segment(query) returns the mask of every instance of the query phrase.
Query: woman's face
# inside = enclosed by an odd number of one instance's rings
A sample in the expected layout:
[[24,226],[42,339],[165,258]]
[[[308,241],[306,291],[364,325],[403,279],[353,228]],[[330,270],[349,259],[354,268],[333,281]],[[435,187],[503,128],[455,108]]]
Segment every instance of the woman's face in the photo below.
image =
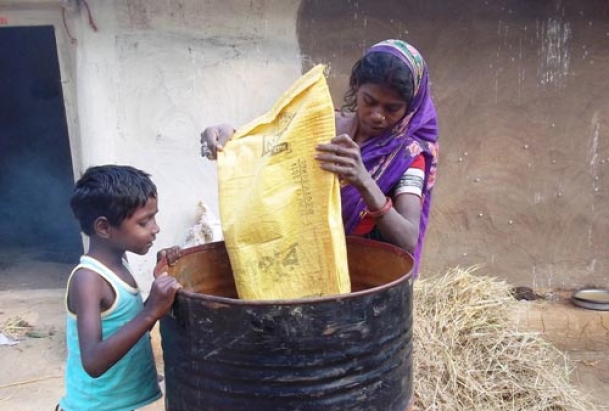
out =
[[357,92],[357,109],[356,113],[358,120],[358,132],[369,137],[376,137],[395,125],[405,114],[408,108],[405,100],[393,89],[388,86],[370,83],[367,83],[360,86]]

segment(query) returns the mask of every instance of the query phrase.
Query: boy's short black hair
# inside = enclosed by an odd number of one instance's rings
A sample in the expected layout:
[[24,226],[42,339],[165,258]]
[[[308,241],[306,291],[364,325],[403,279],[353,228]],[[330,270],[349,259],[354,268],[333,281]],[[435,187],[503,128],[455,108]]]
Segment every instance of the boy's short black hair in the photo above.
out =
[[102,216],[106,218],[112,226],[118,227],[123,220],[133,215],[137,208],[144,206],[150,198],[157,198],[157,190],[155,184],[150,180],[150,175],[143,171],[130,166],[116,165],[103,165],[88,168],[82,177],[77,181],[70,201],[70,205],[83,233],[90,236],[94,233],[93,225],[96,219]]

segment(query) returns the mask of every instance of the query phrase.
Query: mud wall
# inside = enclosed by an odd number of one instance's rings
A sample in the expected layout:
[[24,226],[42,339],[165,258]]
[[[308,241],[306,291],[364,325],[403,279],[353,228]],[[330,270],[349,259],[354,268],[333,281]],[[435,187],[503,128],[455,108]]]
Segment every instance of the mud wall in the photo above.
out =
[[413,43],[425,55],[431,74],[433,95],[438,110],[441,129],[441,150],[439,174],[429,236],[426,244],[423,272],[437,272],[451,266],[485,264],[484,273],[504,278],[514,283],[542,288],[569,288],[588,284],[607,285],[609,225],[609,76],[609,7],[605,1],[437,1],[366,0],[333,2],[304,0],[299,11],[298,32],[305,66],[317,61],[331,61],[331,85],[336,105],[340,105],[351,65],[367,46],[385,38],[398,37]]
[[[161,234],[149,256],[131,258],[140,280],[147,281],[157,248],[181,243],[196,214],[196,203],[203,200],[217,216],[216,166],[200,158],[198,136],[204,125],[225,122],[241,125],[268,109],[278,96],[305,70],[318,61],[329,64],[329,80],[336,106],[340,105],[350,67],[368,46],[384,38],[399,37],[411,42],[422,51],[430,67],[433,95],[439,112],[441,131],[441,160],[430,230],[424,255],[423,275],[457,265],[485,264],[485,273],[537,288],[569,288],[590,284],[607,285],[609,209],[607,199],[609,156],[608,134],[609,102],[609,12],[606,2],[598,0],[487,1],[339,0],[260,0],[250,1],[142,0],[88,1],[90,12],[72,2],[27,0],[27,7],[14,0],[0,0],[11,7],[0,15],[0,24],[19,25],[54,24],[57,37],[76,177],[90,164],[128,163],[150,171],[159,188]],[[69,4],[63,23],[61,4]]]

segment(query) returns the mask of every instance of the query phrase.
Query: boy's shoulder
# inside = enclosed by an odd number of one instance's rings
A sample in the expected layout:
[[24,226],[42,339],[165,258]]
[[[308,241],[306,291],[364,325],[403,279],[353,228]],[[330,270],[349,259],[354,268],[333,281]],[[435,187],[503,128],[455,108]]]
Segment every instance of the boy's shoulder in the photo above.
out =
[[93,298],[92,292],[103,287],[104,283],[106,282],[99,272],[89,267],[76,266],[68,279],[67,288],[68,295],[74,295],[75,293],[89,295]]
[[110,307],[115,298],[116,290],[110,275],[103,270],[93,265],[83,264],[81,258],[81,263],[74,268],[68,280],[67,289],[67,300],[70,311],[74,312],[73,308],[80,306],[79,302],[88,301],[97,301],[96,304],[101,304],[101,309]]

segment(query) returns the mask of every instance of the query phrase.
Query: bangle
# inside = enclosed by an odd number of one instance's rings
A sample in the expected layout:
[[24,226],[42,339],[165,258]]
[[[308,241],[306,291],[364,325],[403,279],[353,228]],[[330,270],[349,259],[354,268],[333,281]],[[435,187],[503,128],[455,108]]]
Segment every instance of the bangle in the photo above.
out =
[[379,218],[385,215],[390,211],[393,206],[393,204],[391,198],[387,196],[385,204],[380,209],[372,211],[367,209],[366,212],[369,216],[375,219]]

